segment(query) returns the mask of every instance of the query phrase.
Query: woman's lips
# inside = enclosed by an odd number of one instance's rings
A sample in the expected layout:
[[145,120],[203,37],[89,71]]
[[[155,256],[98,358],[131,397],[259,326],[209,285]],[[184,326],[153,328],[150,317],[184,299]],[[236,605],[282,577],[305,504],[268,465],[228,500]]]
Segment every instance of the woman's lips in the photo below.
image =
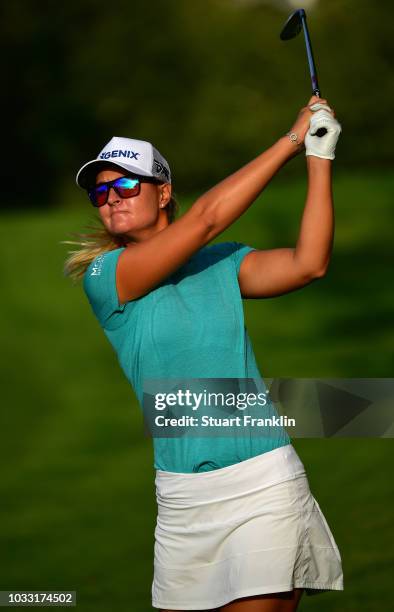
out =
[[124,214],[128,212],[129,211],[123,210],[117,210],[113,212],[111,216],[113,216],[117,214]]

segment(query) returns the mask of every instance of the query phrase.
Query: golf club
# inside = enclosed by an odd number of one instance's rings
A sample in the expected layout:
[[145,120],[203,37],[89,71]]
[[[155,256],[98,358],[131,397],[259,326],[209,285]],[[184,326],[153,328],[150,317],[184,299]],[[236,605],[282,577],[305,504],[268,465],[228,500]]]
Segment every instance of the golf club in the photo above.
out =
[[299,34],[302,28],[303,29],[306,47],[308,61],[312,85],[313,94],[320,97],[320,92],[318,84],[317,74],[313,56],[312,48],[308,29],[306,21],[306,14],[304,9],[298,9],[291,14],[287,20],[280,34],[280,38],[283,40],[288,40],[293,38]]
[[[281,40],[288,40],[293,38],[299,34],[302,28],[303,29],[307,55],[313,94],[320,98],[321,96],[318,84],[317,73],[313,56],[312,47],[306,20],[306,14],[304,9],[296,9],[288,18],[280,34]],[[320,137],[324,135],[327,131],[325,128],[321,128],[317,131],[316,135]]]

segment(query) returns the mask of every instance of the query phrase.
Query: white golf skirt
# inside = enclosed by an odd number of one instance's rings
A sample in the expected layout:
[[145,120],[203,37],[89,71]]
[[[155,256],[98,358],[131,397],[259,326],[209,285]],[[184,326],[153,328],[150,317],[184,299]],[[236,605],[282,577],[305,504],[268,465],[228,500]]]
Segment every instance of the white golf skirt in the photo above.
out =
[[288,591],[303,587],[309,595],[330,590],[343,590],[343,578],[341,556],[326,520],[317,502],[311,493],[304,466],[291,443],[273,450],[232,465],[212,471],[196,473],[178,473],[156,470],[155,486],[158,509],[154,549],[154,576],[152,586],[152,605],[157,608],[175,610],[209,610],[226,604],[238,598],[255,595]]

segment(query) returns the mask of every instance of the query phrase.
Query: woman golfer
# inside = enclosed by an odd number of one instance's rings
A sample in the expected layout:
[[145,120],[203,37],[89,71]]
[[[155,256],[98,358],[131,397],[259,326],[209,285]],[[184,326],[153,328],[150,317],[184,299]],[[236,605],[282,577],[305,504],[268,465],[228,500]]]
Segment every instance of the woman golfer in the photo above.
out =
[[[77,184],[86,190],[93,205],[97,207],[102,228],[84,236],[80,249],[69,256],[64,270],[74,278],[83,277],[84,289],[97,319],[116,352],[122,368],[143,407],[144,380],[196,379],[215,380],[217,392],[217,379],[262,380],[243,319],[242,298],[262,298],[278,296],[300,288],[323,276],[329,264],[333,235],[332,162],[341,127],[327,101],[313,96],[300,112],[291,129],[264,152],[197,199],[187,212],[175,220],[176,204],[172,196],[170,166],[151,143],[114,136],[95,159],[85,164],[78,172]],[[154,550],[153,606],[162,610],[219,610],[229,612],[289,612],[295,610],[304,589],[309,594],[344,588],[340,553],[320,507],[310,491],[304,467],[283,427],[268,435],[251,436],[194,436],[183,433],[154,437],[155,483],[158,508]],[[248,209],[281,167],[305,149],[308,190],[296,247],[261,250],[236,242],[209,244]],[[315,133],[323,127],[327,131],[322,137]]]

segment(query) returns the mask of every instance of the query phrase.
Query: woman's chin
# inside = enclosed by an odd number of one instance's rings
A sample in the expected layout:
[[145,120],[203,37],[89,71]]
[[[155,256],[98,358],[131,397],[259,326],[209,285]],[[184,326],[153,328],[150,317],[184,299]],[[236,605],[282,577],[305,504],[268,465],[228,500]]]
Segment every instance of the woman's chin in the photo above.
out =
[[124,215],[120,214],[116,214],[111,220],[111,232],[115,234],[119,234],[134,230],[136,228],[130,223],[130,219],[126,219]]

